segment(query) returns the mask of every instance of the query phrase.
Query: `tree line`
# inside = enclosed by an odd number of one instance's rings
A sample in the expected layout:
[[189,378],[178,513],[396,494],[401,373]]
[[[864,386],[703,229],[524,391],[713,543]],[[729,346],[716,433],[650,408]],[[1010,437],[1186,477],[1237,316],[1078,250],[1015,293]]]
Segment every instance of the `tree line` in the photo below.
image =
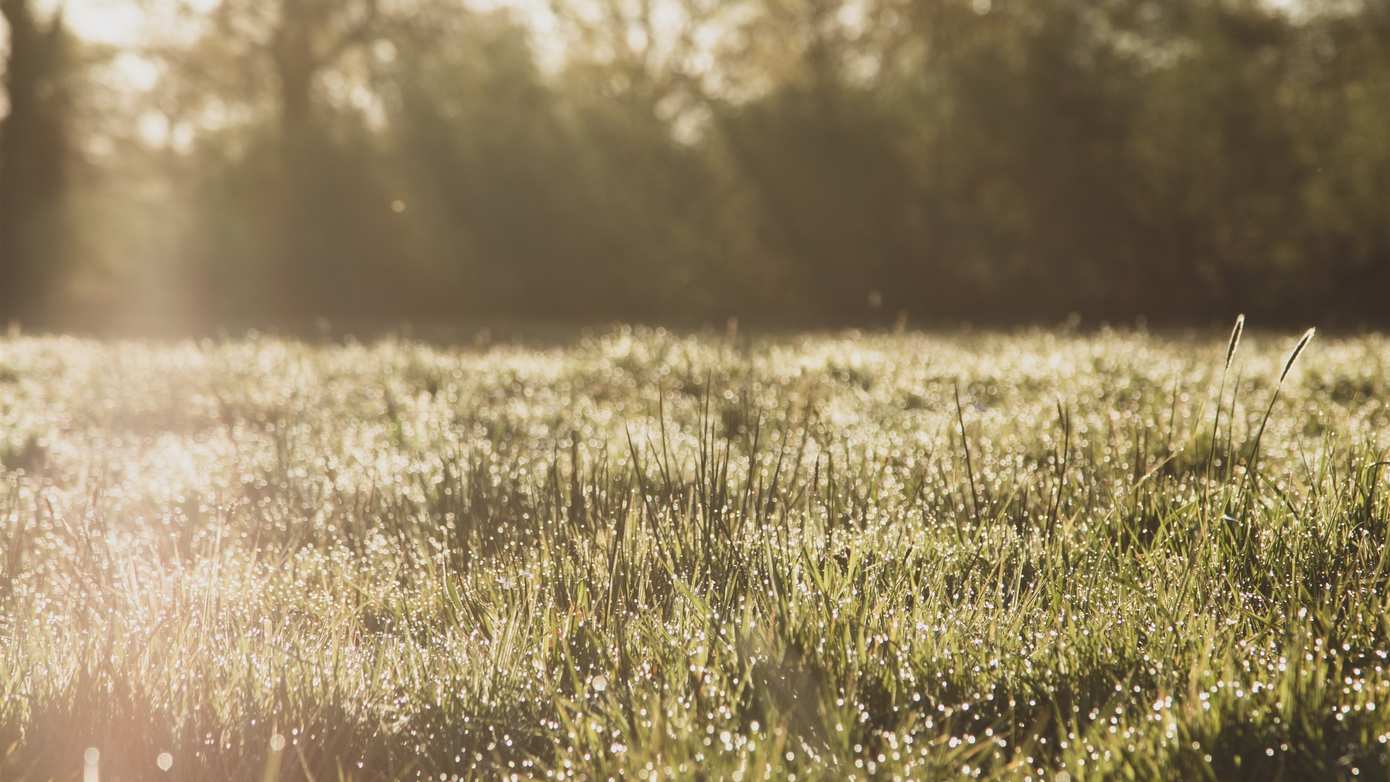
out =
[[0,129],[0,317],[51,326],[197,329],[335,323],[628,320],[683,323],[853,324],[1053,321],[1074,313],[1092,321],[1200,323],[1244,310],[1268,322],[1386,325],[1390,268],[1390,1],[1370,0],[1275,5],[1236,0],[556,0],[531,19],[515,11],[482,11],[453,0],[224,0],[208,5],[146,3],[159,28],[131,44],[96,44],[73,35],[66,16],[32,0],[0,0],[7,33]]

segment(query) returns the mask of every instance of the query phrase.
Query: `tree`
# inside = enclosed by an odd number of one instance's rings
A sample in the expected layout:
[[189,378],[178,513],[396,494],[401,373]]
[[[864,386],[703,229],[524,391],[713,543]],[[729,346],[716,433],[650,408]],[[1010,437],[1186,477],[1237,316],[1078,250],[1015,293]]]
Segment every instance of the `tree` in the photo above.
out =
[[[362,256],[384,244],[377,218],[388,214],[391,198],[379,191],[371,147],[373,141],[360,120],[328,101],[330,77],[359,86],[367,80],[358,55],[383,36],[388,22],[376,0],[223,0],[203,14],[186,8],[186,25],[200,32],[192,43],[174,41],[153,53],[169,66],[166,78],[195,82],[217,96],[214,102],[221,116],[242,118],[239,126],[206,133],[197,154],[210,158],[193,190],[202,195],[192,240],[210,296],[229,280],[261,290],[255,309],[259,317],[308,319],[347,304],[335,279],[358,273]],[[214,243],[212,236],[235,237],[234,243]]]
[[57,254],[59,230],[55,226],[65,187],[69,151],[67,141],[67,39],[61,9],[45,21],[29,0],[0,0],[0,11],[9,29],[9,47],[5,63],[4,86],[8,112],[0,126],[0,319],[33,317],[51,275],[51,263]]

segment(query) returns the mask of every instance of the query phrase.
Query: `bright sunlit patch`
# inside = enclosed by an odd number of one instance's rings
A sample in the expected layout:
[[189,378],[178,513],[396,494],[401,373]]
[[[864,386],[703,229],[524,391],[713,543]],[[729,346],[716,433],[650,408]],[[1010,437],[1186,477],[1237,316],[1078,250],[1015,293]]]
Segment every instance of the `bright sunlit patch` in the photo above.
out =
[[169,124],[167,118],[156,113],[148,112],[141,115],[137,123],[139,137],[147,144],[154,146],[164,145],[169,138]]
[[160,74],[159,66],[152,60],[131,52],[123,52],[114,59],[113,66],[120,80],[130,87],[139,90],[147,90],[152,88],[157,84]]
[[95,747],[90,747],[85,750],[83,757],[83,782],[99,782],[100,751]]
[[[180,32],[175,28],[183,23],[178,9],[182,8],[195,14],[203,14],[213,9],[220,0],[183,0],[177,3],[166,0],[154,0],[142,3],[135,0],[68,0],[63,6],[67,26],[79,37],[95,42],[128,47],[144,42],[153,34],[163,35]],[[46,12],[51,12],[60,5],[59,0],[46,0],[38,5]]]
[[146,16],[138,4],[121,0],[73,0],[66,9],[65,16],[68,25],[75,34],[90,41],[118,45],[130,45],[138,42],[142,36]]

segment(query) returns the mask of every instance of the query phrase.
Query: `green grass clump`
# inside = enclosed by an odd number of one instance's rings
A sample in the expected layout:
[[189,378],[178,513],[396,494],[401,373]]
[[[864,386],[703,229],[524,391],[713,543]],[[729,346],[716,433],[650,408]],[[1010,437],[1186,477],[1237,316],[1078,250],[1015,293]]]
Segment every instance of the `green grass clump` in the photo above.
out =
[[15,374],[0,395],[0,779],[82,779],[86,764],[103,779],[940,779],[1386,779],[1390,773],[1387,451],[1377,437],[1390,422],[1390,342],[1378,337],[1308,341],[1241,330],[1228,339],[1134,335],[839,335],[736,340],[617,329],[558,348],[449,350],[402,342],[321,347],[265,339],[168,345],[23,338],[0,342],[0,364]]

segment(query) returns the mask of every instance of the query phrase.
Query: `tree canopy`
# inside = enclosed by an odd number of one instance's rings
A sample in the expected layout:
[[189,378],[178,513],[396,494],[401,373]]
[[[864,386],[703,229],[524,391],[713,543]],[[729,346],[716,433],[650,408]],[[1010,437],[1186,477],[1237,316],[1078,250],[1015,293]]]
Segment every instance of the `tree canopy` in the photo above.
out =
[[[100,47],[69,34],[64,16],[28,0],[0,0],[6,29],[0,149],[0,317],[56,327],[122,327],[201,331],[218,327],[469,322],[500,318],[579,322],[619,319],[695,324],[733,317],[766,324],[1009,323],[1057,321],[1074,313],[1093,321],[1201,323],[1244,310],[1268,322],[1387,325],[1390,248],[1390,2],[1371,0],[1280,5],[1238,0],[567,0],[527,14],[438,0],[220,0],[210,5],[146,6],[177,22],[167,39]],[[138,83],[113,77],[123,68],[153,75]]]

